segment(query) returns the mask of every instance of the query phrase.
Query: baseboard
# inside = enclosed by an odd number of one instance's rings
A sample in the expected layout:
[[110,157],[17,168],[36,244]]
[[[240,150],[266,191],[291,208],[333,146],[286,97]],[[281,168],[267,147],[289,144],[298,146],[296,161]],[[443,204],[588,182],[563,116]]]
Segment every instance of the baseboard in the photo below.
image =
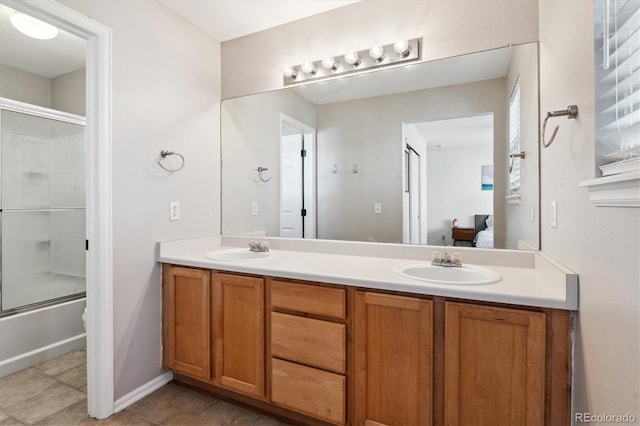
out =
[[121,411],[173,380],[173,372],[168,371],[146,383],[115,401],[114,406],[114,413]]
[[86,347],[86,332],[78,335],[35,349],[4,360],[0,360],[0,378],[31,367],[55,358],[71,351]]

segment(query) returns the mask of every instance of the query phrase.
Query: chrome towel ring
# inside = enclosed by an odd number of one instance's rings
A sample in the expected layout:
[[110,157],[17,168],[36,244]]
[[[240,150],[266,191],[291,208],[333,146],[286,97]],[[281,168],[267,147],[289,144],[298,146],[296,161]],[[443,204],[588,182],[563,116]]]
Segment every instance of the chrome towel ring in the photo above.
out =
[[[157,161],[158,165],[163,169],[169,172],[175,172],[180,171],[184,167],[185,161],[184,156],[176,152],[166,150],[162,150],[160,153],[162,159]],[[165,167],[161,162],[162,160],[170,156],[176,156],[180,157],[181,161],[181,163],[179,167],[174,169],[172,169]]]
[[546,148],[552,144],[559,129],[559,126],[556,126],[551,136],[550,141],[546,142],[545,132],[548,119],[554,117],[564,116],[566,115],[568,119],[575,119],[578,114],[578,109],[577,105],[569,105],[566,110],[561,110],[557,111],[547,112],[547,116],[545,118],[543,124],[542,133],[542,137],[541,141],[543,146]]
[[261,166],[257,168],[257,170],[259,179],[263,182],[268,182],[273,178],[271,177],[265,178],[263,174],[263,173],[268,171],[268,168],[262,167]]

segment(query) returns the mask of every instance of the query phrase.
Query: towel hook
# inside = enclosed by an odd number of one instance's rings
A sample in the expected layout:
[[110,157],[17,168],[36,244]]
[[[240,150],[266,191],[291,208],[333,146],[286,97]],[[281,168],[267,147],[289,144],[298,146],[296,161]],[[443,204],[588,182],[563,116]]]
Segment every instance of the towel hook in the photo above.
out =
[[158,165],[163,169],[169,172],[175,172],[180,171],[184,167],[185,161],[184,156],[176,152],[165,150],[161,150],[160,154],[163,160],[169,156],[175,156],[173,155],[180,157],[181,161],[181,165],[178,168],[174,169],[170,169],[162,165],[161,160],[157,161]]
[[264,172],[268,171],[268,168],[262,167],[261,166],[257,168],[257,170],[259,179],[263,182],[268,182],[273,178],[271,177],[265,178],[263,174]]
[[556,126],[551,136],[550,141],[546,142],[545,132],[548,119],[554,117],[564,116],[566,115],[568,119],[575,119],[578,114],[578,109],[577,105],[569,105],[566,110],[563,110],[547,112],[547,116],[545,118],[543,123],[542,134],[542,145],[546,148],[552,144],[559,129],[559,126]]

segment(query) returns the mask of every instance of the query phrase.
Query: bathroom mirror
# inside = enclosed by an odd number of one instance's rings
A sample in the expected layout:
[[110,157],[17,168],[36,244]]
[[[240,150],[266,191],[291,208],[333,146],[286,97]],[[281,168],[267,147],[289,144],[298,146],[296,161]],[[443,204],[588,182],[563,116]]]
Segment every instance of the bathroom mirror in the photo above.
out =
[[539,249],[538,43],[529,43],[310,83],[279,90],[224,100],[221,107],[222,163],[222,233],[435,245],[464,245],[499,248]]

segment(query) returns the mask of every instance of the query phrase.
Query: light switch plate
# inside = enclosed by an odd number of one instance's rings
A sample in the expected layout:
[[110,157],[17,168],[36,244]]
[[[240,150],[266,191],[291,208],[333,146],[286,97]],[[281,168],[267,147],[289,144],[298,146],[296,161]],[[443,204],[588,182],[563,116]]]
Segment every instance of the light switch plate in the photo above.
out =
[[176,201],[172,201],[174,202],[170,202],[170,218],[169,216],[170,221],[175,221],[180,220],[180,203]]
[[251,215],[253,216],[257,216],[258,214],[258,203],[256,202],[252,202],[251,209]]
[[374,203],[374,214],[382,214],[382,207],[381,203]]
[[552,201],[551,204],[551,224],[552,228],[557,228],[557,205],[556,201]]

